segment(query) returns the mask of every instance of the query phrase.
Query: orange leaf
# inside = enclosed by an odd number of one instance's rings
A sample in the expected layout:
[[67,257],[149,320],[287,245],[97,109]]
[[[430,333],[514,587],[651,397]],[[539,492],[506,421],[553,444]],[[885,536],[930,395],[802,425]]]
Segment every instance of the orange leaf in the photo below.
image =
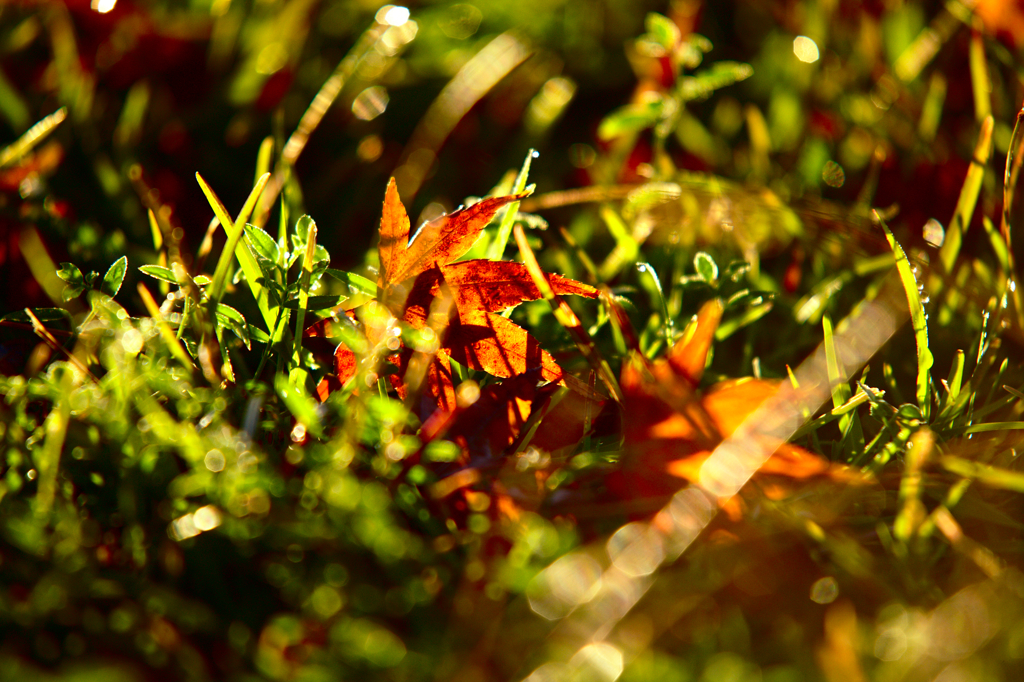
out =
[[564,373],[552,356],[541,348],[538,341],[525,330],[509,320],[499,315],[474,309],[464,310],[459,308],[459,322],[451,324],[443,347],[453,359],[472,368],[485,371],[495,376],[506,378],[525,373],[529,370],[539,368],[541,378],[552,381],[560,381]]
[[682,338],[671,350],[667,359],[672,369],[694,386],[699,383],[705,369],[708,353],[723,312],[722,302],[717,298],[704,304],[698,314],[685,330]]
[[472,246],[481,232],[501,207],[525,197],[527,193],[498,197],[486,198],[475,204],[425,223],[417,232],[409,244],[410,221],[400,200],[394,178],[388,184],[381,221],[379,250],[380,266],[378,286],[384,290],[416,276],[436,264],[445,265],[464,255]]
[[[543,296],[530,276],[525,265],[517,262],[476,259],[444,265],[440,268],[432,267],[419,274],[412,286],[405,301],[404,320],[418,328],[424,326],[431,301],[439,295],[442,282],[448,285],[459,309],[498,312],[527,301],[538,300]],[[579,295],[595,299],[598,295],[598,290],[586,284],[558,275],[548,275],[554,293],[561,295]]]
[[400,200],[395,180],[392,176],[387,187],[380,227],[379,245],[378,250],[380,265],[378,280],[378,288],[382,290],[388,284],[395,282],[395,273],[401,269],[402,256],[407,247],[409,237],[410,223],[406,210]]
[[434,399],[439,409],[451,413],[456,407],[456,396],[453,383],[452,371],[449,356],[440,350],[435,356],[428,368],[426,379],[427,390]]
[[[627,418],[624,425],[626,445],[633,455],[626,461],[630,486],[635,490],[653,490],[663,493],[672,487],[664,478],[665,474],[691,482],[699,481],[701,467],[718,444],[738,429],[750,415],[778,390],[779,382],[748,377],[720,382],[702,392],[694,389],[704,369],[706,356],[721,314],[720,303],[706,304],[685,334],[665,359],[652,363],[647,373],[633,363],[624,366],[621,384]],[[821,475],[833,475],[852,481],[847,469],[792,444],[783,444],[758,472],[758,476],[773,475],[796,480]]]
[[337,375],[339,382],[343,385],[354,376],[358,363],[356,356],[344,343],[340,343],[336,349],[334,355],[334,360],[335,374]]
[[[458,305],[463,308],[477,308],[491,312],[497,312],[524,302],[541,299],[542,295],[523,263],[477,259],[453,263],[443,267],[444,280],[452,288]],[[572,294],[595,298],[599,295],[597,289],[586,284],[553,274],[548,276],[554,293],[561,295]]]

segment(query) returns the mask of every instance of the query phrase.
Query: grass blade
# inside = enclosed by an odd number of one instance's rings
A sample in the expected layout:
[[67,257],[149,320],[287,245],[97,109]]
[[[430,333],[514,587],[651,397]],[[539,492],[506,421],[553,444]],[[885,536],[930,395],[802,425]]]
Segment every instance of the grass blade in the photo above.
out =
[[[496,238],[491,244],[486,257],[491,260],[501,260],[511,235],[513,225],[521,202],[515,201],[508,205],[499,227]],[[528,176],[532,160],[538,156],[536,150],[530,148],[520,171],[515,180],[511,194],[519,194],[525,191]]]
[[976,119],[979,123],[991,116],[991,85],[988,72],[988,66],[985,54],[984,44],[981,32],[973,29],[969,52],[969,62]]
[[930,429],[924,428],[914,434],[909,444],[904,457],[905,466],[899,489],[900,508],[893,526],[894,536],[905,543],[915,534],[927,516],[927,511],[921,499],[923,488],[922,470],[934,448],[934,435]]
[[238,216],[238,221],[233,221],[219,198],[201,176],[197,172],[196,177],[214,212],[226,232],[228,240],[217,264],[212,282],[208,291],[209,299],[215,304],[221,299],[226,285],[226,279],[233,255],[237,257],[253,295],[257,302],[268,328],[273,328],[276,321],[276,314],[270,307],[268,295],[258,280],[263,276],[255,259],[244,244],[239,244],[244,231],[242,227],[248,219],[270,175],[266,173],[258,180]]
[[298,369],[300,365],[300,354],[304,328],[305,314],[309,299],[309,293],[310,279],[314,263],[316,246],[317,228],[314,222],[310,221],[302,267],[299,291],[299,307],[296,313],[296,323],[293,350],[293,369]]
[[172,354],[188,371],[194,371],[195,367],[188,355],[164,319],[159,307],[144,284],[139,283],[137,289],[150,316],[157,322],[160,333]]
[[[971,162],[960,193],[953,217],[946,231],[945,240],[940,251],[940,260],[945,274],[952,274],[961,246],[964,232],[970,224],[976,206],[984,175],[985,167],[991,154],[994,119],[989,115],[982,122],[978,139]],[[937,278],[933,278],[929,287],[933,292],[939,287]]]
[[916,397],[925,421],[928,421],[930,413],[930,377],[929,372],[933,364],[933,358],[928,344],[927,321],[926,314],[915,277],[906,254],[876,210],[873,215],[882,227],[896,258],[896,266],[906,295],[916,342],[918,371]]
[[1024,472],[1013,471],[984,464],[954,456],[946,456],[941,459],[942,467],[951,472],[969,479],[973,479],[991,487],[1019,492],[1024,492]]
[[17,140],[0,151],[0,169],[18,161],[63,121],[67,115],[67,107],[61,107],[60,109],[42,119],[34,125]]
[[570,334],[583,355],[597,372],[617,402],[623,402],[621,390],[606,360],[602,357],[593,341],[586,332],[578,318],[568,305],[555,294],[546,276],[541,269],[534,253],[529,246],[521,226],[515,224],[514,229],[515,238],[528,271],[544,298],[551,306],[557,319]]

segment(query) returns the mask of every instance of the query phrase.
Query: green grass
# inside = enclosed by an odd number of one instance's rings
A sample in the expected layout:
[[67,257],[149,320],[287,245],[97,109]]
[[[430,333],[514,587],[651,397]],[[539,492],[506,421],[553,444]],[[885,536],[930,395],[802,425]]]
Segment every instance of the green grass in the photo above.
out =
[[[509,14],[504,2],[440,3],[399,15],[330,3],[120,8],[105,17],[80,9],[0,9],[0,219],[13,304],[0,311],[0,679],[107,680],[849,680],[1014,679],[1024,664],[1024,595],[1021,591],[1024,393],[1015,198],[1020,164],[1020,54],[990,22],[955,3],[936,10],[911,3],[878,16],[807,3],[780,26],[762,5],[744,7],[741,30],[709,3],[693,33],[682,11],[647,14],[615,2]],[[508,311],[570,375],[561,386],[529,373],[503,380],[451,360],[458,409],[446,415],[430,401],[429,368],[449,325],[447,283],[418,327],[378,291],[376,233],[388,177],[394,174],[414,222],[489,194],[534,193],[497,214],[467,257],[524,261],[540,297]],[[137,34],[139,16],[155,22],[155,41],[198,54],[199,62],[154,50],[154,70],[124,84],[112,37]],[[776,381],[765,404],[714,403],[731,380]],[[184,105],[173,81],[201,63],[204,100]],[[600,298],[555,296],[550,273],[598,286]],[[667,473],[672,460],[711,453],[690,484]],[[509,46],[522,67],[471,59],[487,46]],[[348,382],[334,379],[339,340],[356,366]],[[796,59],[794,37],[813,38],[820,60]],[[920,238],[927,218],[946,226],[941,246]],[[783,441],[798,446],[782,464],[768,458]],[[32,79],[7,67],[21,58],[39,67]],[[285,77],[289,93],[273,100],[274,79]]]

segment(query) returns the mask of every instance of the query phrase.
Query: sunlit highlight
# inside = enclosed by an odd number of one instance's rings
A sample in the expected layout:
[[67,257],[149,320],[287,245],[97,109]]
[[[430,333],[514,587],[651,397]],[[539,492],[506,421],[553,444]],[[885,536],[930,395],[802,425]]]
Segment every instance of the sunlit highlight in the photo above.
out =
[[406,7],[390,5],[386,5],[379,9],[374,18],[380,23],[392,26],[401,26],[407,22],[410,17],[410,10]]
[[390,101],[387,91],[383,86],[375,85],[365,89],[353,100],[352,107],[353,114],[359,119],[365,121],[370,121],[382,114],[386,109]]
[[[549,620],[567,619],[560,625],[562,635],[576,639],[578,650],[566,663],[548,662],[535,669],[525,682],[541,682],[574,678],[614,681],[621,673],[625,663],[636,655],[636,647],[616,637],[617,625],[650,589],[661,566],[677,559],[709,524],[722,504],[731,499],[769,458],[830,395],[825,353],[823,345],[795,371],[793,384],[785,383],[712,452],[699,471],[698,484],[680,490],[649,523],[636,522],[623,525],[605,544],[606,560],[589,549],[566,554],[538,574],[526,590],[532,611]],[[838,327],[845,330],[834,337],[836,354],[849,371],[862,366],[903,321],[900,287],[889,287],[870,304]],[[838,582],[827,576],[816,582],[809,597],[817,603],[828,604],[839,598]],[[981,635],[963,647],[975,646]]]
[[793,51],[796,57],[801,61],[807,63],[813,63],[819,60],[820,56],[818,47],[814,40],[806,36],[797,36],[793,42]]
[[203,532],[211,530],[221,525],[222,521],[222,515],[219,509],[212,505],[206,505],[193,513],[182,516],[172,522],[170,531],[175,540],[181,541],[198,535]]
[[91,9],[102,14],[108,13],[113,10],[118,0],[92,0],[91,5]]

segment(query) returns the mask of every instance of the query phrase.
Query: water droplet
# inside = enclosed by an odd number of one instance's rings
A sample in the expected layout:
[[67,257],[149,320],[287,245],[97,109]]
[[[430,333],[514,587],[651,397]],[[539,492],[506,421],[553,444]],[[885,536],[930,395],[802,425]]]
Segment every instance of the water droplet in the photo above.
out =
[[389,103],[389,96],[386,89],[382,86],[372,86],[363,90],[354,100],[352,104],[352,110],[354,115],[359,119],[365,121],[369,121],[384,113]]
[[836,162],[830,160],[825,163],[822,173],[823,180],[829,187],[840,188],[845,182],[845,173],[842,167]]
[[534,158],[539,158],[540,155],[538,151],[534,150],[531,150],[531,157]]
[[923,227],[923,236],[926,242],[935,247],[941,247],[944,241],[945,233],[944,228],[940,222],[933,218],[927,221]]

